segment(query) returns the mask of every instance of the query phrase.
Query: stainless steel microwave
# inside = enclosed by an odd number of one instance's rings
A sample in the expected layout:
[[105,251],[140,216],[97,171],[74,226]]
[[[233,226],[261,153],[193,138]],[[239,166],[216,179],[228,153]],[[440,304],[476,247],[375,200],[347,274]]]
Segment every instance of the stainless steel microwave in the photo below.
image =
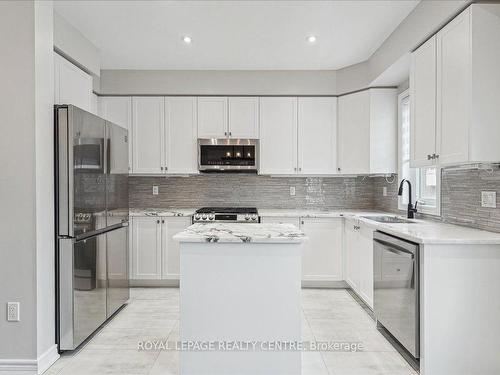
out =
[[198,166],[200,171],[205,172],[240,172],[257,173],[259,164],[258,153],[258,140],[252,139],[198,139]]

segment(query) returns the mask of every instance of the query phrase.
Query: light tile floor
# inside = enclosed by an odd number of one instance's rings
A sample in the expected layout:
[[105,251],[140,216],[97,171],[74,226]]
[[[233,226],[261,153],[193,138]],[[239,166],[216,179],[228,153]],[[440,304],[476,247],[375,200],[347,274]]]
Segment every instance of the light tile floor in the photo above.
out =
[[[158,375],[178,375],[178,351],[137,351],[138,342],[150,339],[161,339],[174,342],[179,340],[179,288],[132,288],[130,303],[77,352],[64,355],[44,374],[49,375],[108,375]],[[360,306],[345,289],[303,289],[302,294],[302,328],[304,341],[362,342],[364,350],[356,352],[303,352],[302,357],[302,375],[415,375],[416,373],[376,329],[376,324],[366,311]]]

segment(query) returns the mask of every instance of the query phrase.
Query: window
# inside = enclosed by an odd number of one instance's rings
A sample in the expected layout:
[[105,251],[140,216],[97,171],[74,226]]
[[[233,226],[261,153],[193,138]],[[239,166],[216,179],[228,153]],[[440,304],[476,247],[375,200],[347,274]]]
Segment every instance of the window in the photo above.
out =
[[[400,179],[406,179],[410,181],[413,187],[412,196],[412,202],[418,201],[418,211],[429,214],[436,215],[440,215],[440,182],[439,169],[435,167],[417,168],[410,168],[410,161],[411,136],[410,125],[410,98],[408,90],[399,95],[398,111],[399,123],[399,175]],[[405,184],[403,197],[399,197],[398,206],[400,210],[407,210],[408,199],[407,184]]]

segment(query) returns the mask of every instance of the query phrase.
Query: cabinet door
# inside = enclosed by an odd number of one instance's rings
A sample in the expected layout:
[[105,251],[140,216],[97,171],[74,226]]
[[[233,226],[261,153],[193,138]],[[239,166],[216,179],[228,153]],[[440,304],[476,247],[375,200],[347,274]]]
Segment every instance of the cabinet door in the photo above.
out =
[[297,171],[297,98],[293,97],[262,97],[260,103],[260,174],[295,174]]
[[468,155],[471,90],[471,74],[470,15],[470,9],[463,12],[441,30],[437,35],[437,113],[436,152],[439,156],[439,162],[445,164],[464,162],[468,161]]
[[333,174],[337,172],[337,98],[323,97],[309,98],[298,98],[298,172],[302,174]]
[[346,220],[345,225],[345,236],[344,240],[345,256],[346,257],[345,264],[346,275],[345,279],[352,289],[357,292],[359,289],[360,280],[359,257],[359,235],[357,222],[349,220]]
[[191,225],[191,217],[167,217],[162,220],[162,279],[173,279],[178,280],[180,277],[180,265],[179,242],[172,239],[174,235],[182,231]]
[[92,77],[88,74],[58,54],[54,53],[55,75],[55,104],[71,104],[90,112],[91,111],[92,91]]
[[369,173],[370,165],[370,122],[369,106],[370,95],[368,90],[360,92],[339,97],[339,113],[338,117],[339,135],[338,147],[339,151],[338,172],[344,174],[365,174]]
[[164,109],[164,97],[132,97],[133,112],[132,133],[132,145],[133,154],[132,158],[133,164],[132,173],[137,174],[158,174],[163,173],[164,164],[163,151]]
[[342,275],[342,219],[338,218],[303,218],[301,221],[301,229],[309,239],[304,245],[302,260],[302,280],[329,280],[338,281],[343,280]]
[[259,97],[228,97],[229,135],[230,138],[251,139],[259,139]]
[[300,228],[300,219],[297,217],[262,217],[261,219],[262,223],[269,224],[267,223],[276,224],[292,224],[294,225],[298,228]]
[[132,220],[132,263],[132,279],[161,279],[161,227],[159,219],[152,217],[133,217]]
[[227,101],[227,97],[198,97],[198,138],[224,138],[228,136],[228,122]]
[[196,111],[196,97],[167,97],[165,100],[165,131],[166,159],[165,163],[167,173],[198,173],[197,162],[197,134]]
[[437,77],[436,68],[436,37],[434,36],[412,53],[411,58],[410,85],[410,108],[411,148],[410,152],[411,158],[410,163],[412,167],[419,167],[428,166],[434,164],[434,161],[428,157],[436,152],[436,81]]
[[370,174],[386,174],[397,173],[398,159],[398,99],[397,89],[390,89],[384,88],[382,89],[370,89]]
[[359,294],[362,299],[367,303],[369,307],[373,309],[373,285],[374,280],[373,257],[373,230],[366,226],[360,224],[359,237],[359,263],[360,277]]
[[133,155],[132,144],[132,99],[129,97],[99,97],[99,115],[107,120],[128,130],[129,160],[129,171],[132,171],[132,159]]

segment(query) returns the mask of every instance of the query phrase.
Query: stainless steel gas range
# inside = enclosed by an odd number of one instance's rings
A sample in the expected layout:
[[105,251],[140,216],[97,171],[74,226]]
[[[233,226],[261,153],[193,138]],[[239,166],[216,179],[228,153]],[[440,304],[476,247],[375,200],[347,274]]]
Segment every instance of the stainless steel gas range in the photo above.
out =
[[260,218],[258,214],[257,208],[249,207],[204,207],[195,211],[193,218],[193,223],[223,222],[230,223],[260,223]]

